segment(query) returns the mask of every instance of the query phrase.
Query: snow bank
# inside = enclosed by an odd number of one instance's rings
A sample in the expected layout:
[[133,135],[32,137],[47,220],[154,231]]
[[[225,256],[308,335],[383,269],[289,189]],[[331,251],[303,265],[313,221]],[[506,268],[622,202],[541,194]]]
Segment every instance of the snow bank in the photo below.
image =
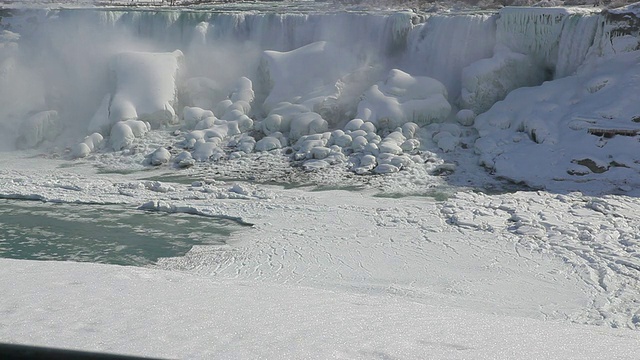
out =
[[371,122],[379,129],[394,129],[408,122],[414,122],[420,125],[444,121],[450,115],[451,107],[447,99],[447,91],[443,84],[436,80],[428,77],[414,77],[400,70],[394,69],[389,72],[385,81],[373,86],[363,94],[363,99],[358,105],[358,112],[356,117]]
[[635,332],[478,313],[439,305],[424,305],[399,297],[375,296],[253,281],[227,281],[158,270],[76,263],[3,260],[1,266],[14,276],[0,278],[0,290],[7,295],[0,298],[0,309],[5,310],[0,336],[7,342],[153,357],[206,359],[211,358],[278,358],[283,356],[294,358],[365,358],[394,355],[403,358],[423,358],[426,353],[436,358],[456,358],[462,353],[473,358],[565,359],[602,358],[633,359],[640,336]]
[[488,111],[478,116],[474,122],[480,136],[474,145],[480,156],[481,164],[493,170],[497,175],[536,187],[554,188],[558,186],[576,189],[587,186],[590,181],[596,186],[604,186],[596,180],[605,180],[615,187],[625,188],[639,184],[640,168],[628,151],[638,145],[635,133],[639,131],[640,110],[634,98],[624,95],[640,91],[638,84],[634,79],[640,75],[640,53],[636,51],[600,60],[580,69],[577,75],[545,83],[539,87],[523,88],[512,91],[505,100],[497,103]]
[[113,150],[117,151],[125,149],[131,146],[136,138],[140,138],[152,129],[149,123],[138,120],[126,120],[124,121],[120,121],[112,126],[110,134],[110,142]]

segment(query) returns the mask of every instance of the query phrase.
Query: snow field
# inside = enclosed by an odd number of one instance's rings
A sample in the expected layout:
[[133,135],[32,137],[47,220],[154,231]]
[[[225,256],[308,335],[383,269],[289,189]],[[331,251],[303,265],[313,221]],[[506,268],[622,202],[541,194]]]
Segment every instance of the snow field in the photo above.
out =
[[[634,358],[637,333],[608,327],[637,328],[637,219],[633,216],[640,204],[633,198],[618,196],[595,198],[578,194],[556,195],[539,191],[490,196],[461,190],[445,201],[408,197],[385,201],[366,192],[285,190],[274,187],[195,180],[188,184],[139,179],[142,174],[98,175],[89,167],[56,168],[56,162],[40,159],[2,159],[5,166],[0,172],[0,196],[57,202],[112,203],[134,206],[147,211],[178,212],[235,219],[252,225],[221,246],[194,247],[185,257],[163,259],[152,269],[81,264],[2,260],[2,269],[14,275],[0,279],[2,314],[0,337],[4,341],[154,356],[200,358],[246,356],[268,357],[289,356],[368,358],[381,353],[402,358],[493,358],[502,354],[522,358],[582,358],[596,355]],[[579,326],[568,322],[609,325],[605,327]]]
[[[478,359],[516,357],[522,359],[572,359],[613,356],[620,359],[632,359],[640,336],[634,332],[474,313],[445,306],[419,304],[401,297],[371,296],[288,285],[267,285],[261,282],[217,280],[172,272],[90,264],[1,260],[2,267],[16,276],[0,278],[0,288],[9,291],[12,297],[1,297],[0,306],[4,313],[0,335],[4,340],[75,349],[157,357],[202,359],[211,358],[274,358],[283,357],[368,359],[382,356],[408,359],[443,358],[461,359],[472,357]],[[38,324],[38,331],[33,331],[31,324]],[[55,320],[49,316],[55,311]]]

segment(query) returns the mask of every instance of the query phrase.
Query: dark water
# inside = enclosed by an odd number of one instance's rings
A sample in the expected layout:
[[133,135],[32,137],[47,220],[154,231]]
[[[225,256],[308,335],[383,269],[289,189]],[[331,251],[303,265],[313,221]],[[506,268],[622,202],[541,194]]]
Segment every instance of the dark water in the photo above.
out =
[[210,218],[185,214],[173,214],[146,212],[121,206],[98,205],[59,204],[30,201],[0,199],[0,257],[16,259],[74,261],[129,265],[141,265],[152,264],[161,257],[183,256],[194,245],[223,245],[233,230],[238,230],[243,226],[230,220]]

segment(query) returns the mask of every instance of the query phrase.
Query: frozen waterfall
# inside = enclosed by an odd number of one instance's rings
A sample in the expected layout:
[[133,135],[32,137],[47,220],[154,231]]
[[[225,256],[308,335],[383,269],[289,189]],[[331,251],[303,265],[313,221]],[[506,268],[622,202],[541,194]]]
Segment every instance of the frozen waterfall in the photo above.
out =
[[[165,53],[180,50],[184,56],[170,81],[162,84],[175,88],[162,91],[178,95],[167,112],[179,118],[183,107],[206,104],[211,110],[233,90],[238,78],[245,77],[253,81],[255,100],[248,115],[260,121],[274,105],[262,110],[262,103],[274,88],[291,95],[278,101],[306,102],[309,110],[331,115],[330,125],[344,124],[355,115],[359,97],[371,86],[384,80],[390,70],[397,69],[416,77],[426,76],[440,81],[446,88],[446,100],[455,108],[468,108],[480,114],[517,87],[538,85],[544,80],[571,75],[588,57],[633,48],[635,38],[616,30],[616,24],[602,14],[539,8],[505,8],[494,14],[463,14],[419,15],[411,11],[387,12],[337,12],[329,13],[186,10],[111,9],[6,10],[2,17],[0,94],[2,103],[0,126],[3,130],[2,149],[10,149],[25,127],[20,125],[40,112],[57,111],[56,131],[64,142],[87,136],[92,119],[107,111],[119,86],[113,65],[116,55],[127,52]],[[299,69],[296,81],[302,87],[283,90],[260,66],[265,51],[289,52],[320,41],[329,42],[332,53],[311,57],[305,65],[326,70],[316,71],[313,79],[304,79],[304,64],[295,64]],[[32,139],[33,145],[52,138],[50,133]],[[145,117],[131,109],[125,113]]]

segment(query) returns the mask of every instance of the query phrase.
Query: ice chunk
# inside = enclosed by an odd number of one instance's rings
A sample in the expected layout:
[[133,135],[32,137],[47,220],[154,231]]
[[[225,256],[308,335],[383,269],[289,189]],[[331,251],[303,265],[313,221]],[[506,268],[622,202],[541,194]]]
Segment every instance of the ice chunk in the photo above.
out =
[[184,107],[183,112],[183,117],[185,124],[188,128],[192,128],[201,121],[208,118],[215,118],[213,112],[209,110],[205,110],[201,108],[197,107]]
[[461,109],[456,115],[456,119],[461,125],[466,126],[472,126],[475,120],[476,115],[472,110],[466,109]]
[[327,121],[323,119],[319,114],[312,112],[304,113],[295,116],[291,121],[291,125],[289,137],[293,140],[296,140],[305,135],[315,134],[324,132],[328,129],[328,125]]
[[192,156],[188,151],[183,151],[175,157],[174,161],[180,168],[184,168],[192,166],[196,163]]

